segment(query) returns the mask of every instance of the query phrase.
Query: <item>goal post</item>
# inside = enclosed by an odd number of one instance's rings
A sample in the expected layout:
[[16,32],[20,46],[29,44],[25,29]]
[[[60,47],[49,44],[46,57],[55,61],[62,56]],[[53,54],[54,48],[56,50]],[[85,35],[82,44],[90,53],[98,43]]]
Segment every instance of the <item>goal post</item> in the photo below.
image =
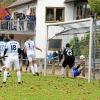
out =
[[75,20],[67,22],[62,22],[47,24],[47,32],[45,38],[46,44],[45,51],[45,55],[44,70],[44,75],[46,75],[47,65],[47,57],[48,47],[48,43],[49,39],[51,39],[59,35],[61,36],[62,35],[72,35],[79,34],[83,34],[87,32],[91,33],[89,35],[89,57],[88,55],[89,60],[88,71],[88,82],[92,81],[91,80],[91,76],[92,64],[92,56],[93,42],[93,18],[87,18],[85,19]]

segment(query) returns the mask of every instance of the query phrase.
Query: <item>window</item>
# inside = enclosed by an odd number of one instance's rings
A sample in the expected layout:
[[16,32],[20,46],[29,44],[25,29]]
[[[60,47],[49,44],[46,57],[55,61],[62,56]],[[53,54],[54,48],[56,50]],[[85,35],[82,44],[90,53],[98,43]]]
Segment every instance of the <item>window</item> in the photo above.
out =
[[77,9],[77,18],[76,19],[86,18],[90,16],[90,6],[87,4],[78,4]]
[[36,13],[36,8],[34,7],[32,8],[30,8],[30,13]]
[[46,9],[46,22],[51,22],[60,21],[64,21],[64,8],[56,8],[50,7],[52,8],[48,7]]

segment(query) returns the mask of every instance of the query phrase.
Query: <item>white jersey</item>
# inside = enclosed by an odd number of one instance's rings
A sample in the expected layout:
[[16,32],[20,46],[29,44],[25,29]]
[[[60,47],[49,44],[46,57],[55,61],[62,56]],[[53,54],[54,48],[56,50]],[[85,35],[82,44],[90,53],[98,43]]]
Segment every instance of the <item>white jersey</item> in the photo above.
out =
[[18,57],[18,48],[20,48],[19,42],[15,41],[9,41],[8,43],[7,41],[6,47],[8,56],[12,56],[17,55]]
[[0,54],[2,57],[5,49],[6,43],[4,41],[0,41]]
[[26,50],[27,55],[31,55],[31,54],[35,55],[35,42],[31,40],[27,40],[24,45],[24,47],[25,47],[27,51]]

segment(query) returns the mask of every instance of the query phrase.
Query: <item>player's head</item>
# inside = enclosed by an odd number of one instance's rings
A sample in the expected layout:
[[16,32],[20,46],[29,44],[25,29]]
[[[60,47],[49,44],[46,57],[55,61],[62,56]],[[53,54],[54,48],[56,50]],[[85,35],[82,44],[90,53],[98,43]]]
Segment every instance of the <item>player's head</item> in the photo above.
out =
[[14,39],[14,34],[10,34],[9,37],[10,39]]
[[85,64],[85,57],[86,56],[82,55],[80,57],[80,63],[81,65]]
[[32,37],[31,36],[27,36],[27,40],[32,40]]
[[0,41],[3,41],[4,37],[4,35],[1,35],[0,37]]
[[70,47],[70,44],[68,43],[67,42],[66,47]]
[[84,60],[85,58],[84,54],[83,56],[82,54],[80,57],[80,60]]

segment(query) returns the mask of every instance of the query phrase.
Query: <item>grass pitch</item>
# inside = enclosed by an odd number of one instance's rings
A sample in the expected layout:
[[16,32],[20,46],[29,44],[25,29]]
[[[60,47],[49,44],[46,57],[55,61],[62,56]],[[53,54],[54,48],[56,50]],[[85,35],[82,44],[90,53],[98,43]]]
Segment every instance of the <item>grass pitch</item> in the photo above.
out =
[[52,76],[32,76],[32,74],[30,73],[22,73],[22,77],[23,83],[21,84],[17,84],[17,82],[16,73],[12,73],[11,77],[9,77],[6,84],[2,84],[2,77],[0,77],[0,100],[100,100],[100,81],[94,81],[90,83],[87,83],[87,80],[79,79],[64,78],[60,77]]

